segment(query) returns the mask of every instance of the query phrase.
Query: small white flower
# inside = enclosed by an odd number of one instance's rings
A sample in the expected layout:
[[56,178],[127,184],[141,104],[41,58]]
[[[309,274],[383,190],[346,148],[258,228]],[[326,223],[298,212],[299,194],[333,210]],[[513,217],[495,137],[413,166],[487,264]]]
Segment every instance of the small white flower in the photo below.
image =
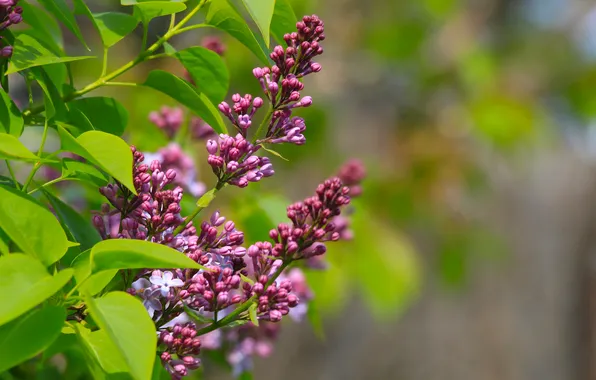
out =
[[172,278],[174,277],[173,273],[169,271],[165,271],[161,276],[155,275],[150,276],[150,282],[155,285],[159,286],[162,296],[165,297],[169,294],[171,287],[180,287],[184,285],[184,282],[181,280]]

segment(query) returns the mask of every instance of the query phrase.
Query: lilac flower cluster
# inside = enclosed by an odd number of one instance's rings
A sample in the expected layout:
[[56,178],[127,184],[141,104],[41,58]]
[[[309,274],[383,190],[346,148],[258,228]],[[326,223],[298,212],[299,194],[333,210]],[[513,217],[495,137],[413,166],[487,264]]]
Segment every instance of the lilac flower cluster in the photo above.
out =
[[[17,6],[18,0],[0,0],[0,32],[12,25],[18,24],[22,21],[22,17],[23,7]],[[11,57],[13,52],[13,47],[6,42],[1,42],[6,40],[1,37],[0,36],[0,58],[4,57],[5,58]],[[6,46],[1,46],[2,44]]]
[[175,107],[171,108],[167,106],[163,106],[159,111],[154,111],[149,114],[149,121],[155,125],[164,132],[169,139],[173,139],[176,134],[179,130],[184,120],[184,116],[183,111],[180,107]]
[[[234,173],[246,159],[261,161],[265,158],[252,158],[254,153],[264,144],[292,143],[298,145],[304,144],[306,139],[303,133],[307,126],[301,117],[292,117],[293,110],[300,107],[309,107],[312,103],[312,97],[300,95],[305,86],[300,79],[309,74],[321,71],[321,65],[312,60],[324,52],[319,43],[325,39],[323,22],[315,15],[303,17],[296,25],[297,31],[284,36],[287,47],[275,46],[270,56],[275,64],[270,67],[258,67],[253,70],[253,74],[259,81],[270,106],[270,113],[266,116],[262,126],[267,126],[267,131],[264,137],[260,137],[261,126],[253,133],[252,144],[247,141],[248,131],[253,125],[253,119],[259,108],[263,107],[264,99],[247,94],[243,96],[235,93],[232,97],[233,105],[223,102],[217,107],[231,122],[238,132],[235,141],[248,147],[244,154],[240,156],[242,162],[238,161],[236,151],[230,156],[226,156],[227,149],[232,140],[229,136],[222,135],[218,140],[212,139],[207,142],[207,149],[210,155],[208,160],[219,180],[230,169],[231,184],[243,187],[250,182],[256,182],[267,173],[258,165],[253,169],[242,169],[247,175]],[[273,174],[273,169],[267,160],[268,173]],[[219,152],[219,156],[214,155]]]

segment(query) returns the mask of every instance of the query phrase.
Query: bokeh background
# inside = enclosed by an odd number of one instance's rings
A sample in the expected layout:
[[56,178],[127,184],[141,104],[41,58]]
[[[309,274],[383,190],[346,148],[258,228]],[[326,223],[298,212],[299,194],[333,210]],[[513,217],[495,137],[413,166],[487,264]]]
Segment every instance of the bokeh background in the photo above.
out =
[[[321,61],[323,72],[306,78],[306,92],[314,97],[315,105],[300,112],[307,122],[306,146],[285,148],[280,152],[291,161],[274,160],[276,176],[246,190],[227,189],[215,202],[217,207],[237,220],[250,238],[263,236],[271,226],[258,220],[263,209],[306,197],[322,179],[334,174],[348,158],[358,158],[366,164],[368,173],[363,196],[354,203],[354,241],[330,246],[328,271],[307,273],[317,297],[310,322],[286,324],[272,358],[257,361],[255,379],[355,380],[360,379],[437,380],[596,379],[596,2],[585,0],[297,0],[292,3],[297,15],[317,13],[325,22],[327,36]],[[154,92],[132,88],[106,88],[93,93],[114,95],[130,112],[127,140],[150,153],[167,144],[165,135],[148,121],[148,113],[175,102]],[[226,46],[225,59],[231,72],[231,92],[259,94],[258,84],[250,72],[259,62],[238,42],[213,30],[197,30],[179,37],[172,44],[181,47],[199,44],[205,35],[220,35]],[[121,41],[110,54],[110,67],[115,68],[133,58],[141,42],[139,33]],[[153,60],[126,74],[121,80],[143,81],[150,69],[163,68],[182,75],[182,68],[173,60]],[[79,88],[99,76],[101,61],[73,62]],[[183,148],[197,160],[203,181],[212,183],[202,143],[186,141]],[[61,191],[74,205],[88,195],[92,200],[88,208],[97,208],[100,200],[94,191],[75,185]],[[118,0],[87,1],[94,11],[120,8]],[[96,54],[100,55],[99,40],[86,20],[79,19]],[[150,35],[157,36],[167,28],[168,18],[152,21]],[[82,52],[80,44],[65,30],[67,51]],[[15,97],[26,102],[26,90],[18,80],[14,84]],[[24,139],[36,149],[38,131],[31,127]],[[211,366],[206,378],[229,378]]]

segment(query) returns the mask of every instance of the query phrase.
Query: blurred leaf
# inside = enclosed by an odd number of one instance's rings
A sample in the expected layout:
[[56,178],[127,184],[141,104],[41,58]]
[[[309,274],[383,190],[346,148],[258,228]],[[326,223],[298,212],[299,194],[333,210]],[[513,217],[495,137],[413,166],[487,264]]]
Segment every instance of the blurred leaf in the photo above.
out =
[[207,23],[217,28],[226,32],[243,44],[250,50],[265,64],[269,65],[268,51],[264,41],[256,37],[250,29],[240,14],[230,4],[228,0],[222,0],[209,3],[206,18]]
[[320,315],[319,310],[317,299],[316,298],[308,302],[307,317],[310,323],[317,338],[323,341],[326,339],[322,319]]
[[[161,362],[161,360],[158,355],[155,360],[153,371],[152,375],[151,380],[171,380],[171,376],[164,367]],[[195,377],[194,375],[193,373],[193,377]]]
[[218,110],[211,102],[206,95],[197,93],[187,82],[168,72],[160,70],[155,70],[151,72],[143,85],[152,88],[165,94],[176,100],[190,109],[203,119],[207,123],[218,133],[228,133]]
[[77,339],[75,333],[65,333],[65,329],[63,327],[62,332],[59,336],[43,353],[43,361],[47,360],[53,357],[54,355],[65,352],[67,350],[71,349],[77,345]]
[[117,99],[106,97],[85,97],[69,102],[69,106],[71,110],[75,108],[84,114],[95,130],[107,132],[118,136],[122,135],[127,125],[129,116],[127,111]]
[[279,44],[283,44],[285,42],[283,36],[296,30],[297,18],[291,5],[288,0],[275,0],[275,6],[273,15],[270,26],[272,35]]
[[200,197],[196,202],[196,206],[204,208],[208,207],[211,202],[215,199],[216,195],[216,191],[215,189],[211,189]]
[[112,292],[103,297],[95,299],[87,296],[86,300],[89,311],[93,319],[115,345],[120,353],[124,358],[130,373],[137,380],[143,380],[150,379],[153,371],[153,366],[155,359],[155,348],[157,344],[157,336],[155,332],[155,325],[140,300],[124,292]]
[[136,194],[132,178],[133,157],[130,148],[126,142],[119,137],[100,131],[88,131],[82,134],[75,139],[67,130],[60,126],[57,127],[61,142],[61,149],[67,151],[74,153],[99,166],[109,174],[119,181],[131,191]]
[[259,326],[259,321],[257,315],[257,303],[252,303],[248,310],[249,314],[250,321],[256,326]]
[[55,196],[44,190],[44,195],[48,200],[57,216],[63,225],[71,232],[77,243],[79,243],[82,251],[89,249],[97,243],[101,241],[101,237],[89,220],[82,217],[80,213],[71,208],[71,207]]
[[40,159],[27,149],[15,136],[3,133],[0,133],[0,159],[7,159],[23,161],[35,162]]
[[244,371],[238,376],[238,380],[253,380],[254,378],[252,372]]
[[67,57],[58,56],[44,47],[36,40],[32,37],[26,34],[20,34],[15,40],[14,51],[11,60],[11,64],[6,73],[9,74],[17,72],[32,67],[64,62],[68,62],[93,58],[96,58],[93,56]]
[[66,312],[63,306],[47,306],[36,310],[22,318],[0,327],[0,373],[5,371],[18,364],[37,355],[50,346],[59,335],[66,316]]
[[176,52],[175,55],[190,74],[200,92],[205,94],[213,104],[217,104],[224,100],[228,90],[229,82],[229,73],[224,61],[218,54],[204,47],[192,47]]
[[47,271],[44,264],[29,256],[21,254],[14,253],[7,256],[0,257],[0,269],[3,274],[2,282],[0,282],[0,291],[5,295],[3,298],[3,306],[0,310],[0,326],[8,322],[13,320],[41,303],[53,295],[66,285],[73,275],[73,271],[70,269],[63,270],[57,273],[56,276],[51,276]]
[[79,40],[88,50],[90,50],[85,41],[83,37],[76,21],[73,14],[68,6],[64,0],[38,0],[45,8],[67,27]]
[[30,196],[9,187],[0,186],[0,227],[23,252],[40,260],[47,266],[59,260],[73,243],[69,242],[60,224],[53,214]]
[[274,11],[276,0],[242,0],[252,19],[254,20],[262,35],[266,46],[269,47],[270,37],[270,27]]

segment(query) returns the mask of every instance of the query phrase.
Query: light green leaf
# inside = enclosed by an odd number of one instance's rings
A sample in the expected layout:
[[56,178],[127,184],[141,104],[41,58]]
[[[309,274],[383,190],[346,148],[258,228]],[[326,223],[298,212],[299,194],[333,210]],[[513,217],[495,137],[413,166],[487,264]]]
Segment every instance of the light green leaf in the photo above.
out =
[[14,51],[11,60],[11,64],[5,74],[10,74],[32,67],[64,62],[76,61],[95,57],[91,56],[69,57],[62,57],[55,54],[44,47],[35,39],[31,36],[26,34],[20,34],[15,40]]
[[217,104],[224,100],[228,90],[229,82],[229,73],[224,61],[218,54],[204,47],[191,47],[174,53],[178,59],[190,74],[194,81],[197,88],[209,98],[213,104]]
[[86,159],[104,170],[128,188],[131,192],[136,193],[132,179],[132,173],[133,159],[131,150],[127,143],[119,137],[100,131],[88,131],[82,134],[75,139],[68,131],[61,126],[57,127],[61,142],[61,149],[72,152]]
[[283,36],[287,33],[291,33],[296,30],[297,18],[291,5],[288,0],[275,0],[275,6],[270,28],[271,28],[271,33],[274,39],[280,44],[284,43]]
[[154,18],[178,13],[183,11],[186,9],[186,5],[180,2],[164,1],[149,1],[147,2],[142,2],[131,4],[129,5],[134,5],[133,15],[141,22],[146,25]]
[[0,132],[9,134],[18,137],[22,134],[24,123],[21,113],[8,94],[4,91],[0,89]]
[[174,55],[177,51],[172,45],[167,42],[164,42],[163,46],[164,50],[164,53],[168,55]]
[[63,120],[67,118],[68,111],[59,91],[43,67],[35,67],[30,70],[44,92],[44,99],[46,107],[46,118],[50,120],[56,119]]
[[79,327],[78,332],[88,350],[89,350],[105,372],[110,373],[128,372],[129,368],[123,356],[116,345],[108,335],[105,330],[92,331]]
[[185,311],[189,317],[190,318],[199,324],[203,324],[212,323],[213,319],[202,315],[198,313],[194,310],[189,308],[185,303],[183,306]]
[[259,323],[257,315],[257,303],[252,303],[248,310],[249,313],[249,317],[251,321],[255,326],[259,326]]
[[140,300],[124,292],[112,292],[101,298],[95,299],[86,296],[86,303],[93,319],[106,334],[118,349],[124,359],[133,378],[137,380],[145,380],[151,378],[155,356],[155,350],[157,343],[157,335],[155,331],[155,325]]
[[216,189],[211,189],[200,197],[195,204],[199,207],[205,208],[208,207],[211,202],[215,199],[216,195]]
[[242,0],[251,17],[255,22],[261,33],[264,39],[266,46],[269,47],[270,35],[270,27],[274,11],[276,0]]
[[75,347],[77,343],[76,335],[72,332],[65,332],[71,329],[67,327],[63,327],[59,336],[43,353],[42,358],[43,361],[47,360],[51,358],[58,353],[62,353]]
[[93,266],[93,272],[96,273],[104,270],[115,269],[166,268],[188,268],[201,269],[203,267],[180,252],[167,246],[142,240],[120,239],[110,239],[102,241],[94,246],[91,251],[91,255]]
[[239,13],[234,8],[228,0],[221,0],[209,3],[206,18],[207,23],[217,28],[226,32],[243,44],[250,50],[265,64],[269,65],[268,50],[264,42],[259,35],[259,39],[255,36]]
[[7,256],[0,257],[0,270],[3,274],[0,283],[0,290],[3,295],[3,305],[0,309],[0,326],[18,317],[47,299],[56,293],[67,284],[74,272],[70,269],[66,269],[59,272],[54,276],[50,276],[43,264],[37,260],[27,255],[14,253]]
[[261,144],[261,146],[265,151],[278,157],[279,158],[283,159],[281,160],[290,161],[287,159],[282,155],[278,152],[272,149],[267,148],[264,144]]
[[72,265],[75,271],[74,276],[76,281],[79,286],[79,293],[92,295],[96,295],[105,289],[105,288],[117,274],[118,270],[106,270],[98,273],[92,274],[91,249],[83,252],[73,260]]
[[71,208],[71,207],[55,196],[44,190],[44,195],[47,198],[60,221],[72,234],[76,242],[80,244],[80,249],[84,251],[91,248],[92,246],[101,241],[100,235],[87,218],[83,218],[80,213]]
[[93,14],[95,24],[99,31],[104,47],[108,48],[114,45],[134,30],[138,23],[135,17],[124,13],[114,12],[109,12],[105,13]]
[[15,136],[4,133],[0,133],[0,159],[7,159],[25,161],[34,162],[40,159],[27,149]]
[[143,85],[152,88],[165,94],[176,100],[190,109],[203,119],[207,123],[218,133],[228,133],[218,110],[211,102],[205,94],[197,93],[187,82],[168,72],[160,70],[155,70],[150,72],[149,76]]
[[0,227],[23,252],[37,258],[45,264],[50,265],[61,258],[72,244],[68,240],[60,224],[53,214],[30,196],[9,187],[0,186]]
[[60,306],[46,306],[36,310],[22,318],[0,327],[0,373],[5,371],[37,355],[47,348],[57,339],[60,334],[62,326],[66,317],[66,310]]
[[74,108],[82,112],[93,127],[93,129],[110,133],[121,137],[127,125],[129,116],[127,111],[117,99],[106,97],[85,97],[69,102],[69,107],[71,110]]
[[64,0],[38,0],[42,5],[60,21],[71,31],[88,50],[90,50],[85,41],[83,37],[76,21],[72,12]]

